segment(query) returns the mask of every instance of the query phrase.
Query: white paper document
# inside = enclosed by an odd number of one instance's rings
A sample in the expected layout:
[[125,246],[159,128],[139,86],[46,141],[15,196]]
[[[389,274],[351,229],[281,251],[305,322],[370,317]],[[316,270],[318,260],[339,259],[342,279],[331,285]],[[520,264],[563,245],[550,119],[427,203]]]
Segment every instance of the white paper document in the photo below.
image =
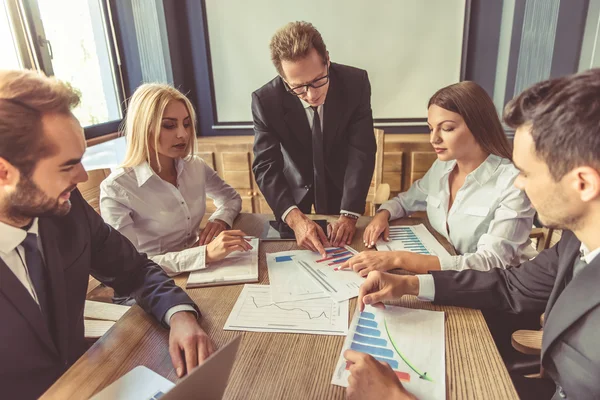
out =
[[332,378],[332,384],[347,387],[349,374],[347,361],[342,357],[345,349],[351,349],[372,355],[376,359],[390,365],[406,389],[419,399],[446,399],[445,378],[445,354],[444,313],[442,312],[387,306],[385,310],[367,306],[362,313],[357,308]]
[[269,285],[245,285],[224,326],[224,330],[230,330],[264,332],[298,333],[345,336],[348,331],[348,301],[342,302],[335,302],[330,298],[325,298],[279,303],[271,301]]
[[326,295],[337,301],[342,301],[358,296],[360,285],[364,282],[365,278],[363,278],[351,269],[341,270],[335,270],[351,257],[358,253],[357,251],[348,246],[340,248],[326,248],[327,257],[323,259],[319,253],[312,252],[296,257],[295,261],[308,276],[315,283],[321,288]]
[[301,268],[294,260],[300,257],[311,254],[311,250],[294,250],[282,252],[266,254],[270,285],[271,298],[273,302],[297,301],[300,300],[329,297]]
[[253,282],[258,282],[258,261],[259,239],[255,238],[249,242],[253,249],[246,252],[236,251],[230,254],[222,260],[210,263],[206,268],[199,270],[190,273],[187,283],[186,288],[212,286]]
[[452,257],[447,251],[427,229],[423,224],[409,226],[390,226],[390,240],[387,242],[380,238],[376,243],[376,247],[378,251],[408,251],[428,255],[434,255],[440,257]]

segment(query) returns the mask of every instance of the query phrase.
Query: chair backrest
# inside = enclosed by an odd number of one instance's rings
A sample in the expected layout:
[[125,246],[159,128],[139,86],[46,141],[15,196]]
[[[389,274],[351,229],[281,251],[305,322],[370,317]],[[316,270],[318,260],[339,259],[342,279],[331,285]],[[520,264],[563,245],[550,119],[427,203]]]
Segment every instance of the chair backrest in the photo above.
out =
[[536,240],[535,245],[537,251],[540,252],[553,246],[559,241],[562,235],[562,230],[544,227],[542,228],[533,228],[530,235],[530,238]]
[[100,190],[100,185],[103,180],[110,175],[111,171],[110,169],[98,169],[94,170],[88,171],[88,180],[79,184],[77,186],[85,200],[100,214],[99,204]]
[[375,166],[371,183],[367,197],[368,207],[367,213],[373,214],[373,200],[378,189],[382,182],[383,174],[384,143],[384,131],[381,129],[376,129],[375,127],[374,132],[377,149],[376,148],[375,162]]

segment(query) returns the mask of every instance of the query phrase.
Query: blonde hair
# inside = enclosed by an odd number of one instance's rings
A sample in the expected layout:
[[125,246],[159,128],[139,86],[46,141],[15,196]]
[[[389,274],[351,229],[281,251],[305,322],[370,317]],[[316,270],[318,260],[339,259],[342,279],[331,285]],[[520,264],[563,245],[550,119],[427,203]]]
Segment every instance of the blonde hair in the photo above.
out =
[[158,157],[158,150],[163,114],[168,104],[173,101],[179,101],[183,102],[188,111],[191,122],[192,133],[189,138],[184,159],[190,159],[196,152],[196,116],[193,106],[187,97],[178,90],[170,85],[157,83],[150,83],[139,86],[129,101],[125,120],[121,128],[127,139],[127,148],[125,158],[121,166],[125,168],[139,165],[145,162],[150,163],[150,141],[153,140],[154,155],[158,163],[159,173],[162,169]]
[[271,59],[279,74],[285,78],[282,68],[282,61],[291,61],[293,62],[306,57],[310,50],[314,48],[323,60],[323,64],[327,63],[327,51],[326,46],[321,35],[314,26],[310,23],[302,21],[288,23],[277,31],[272,38],[270,44]]
[[29,177],[38,161],[53,154],[55,150],[53,144],[44,139],[41,120],[43,115],[49,113],[55,113],[70,114],[71,110],[80,103],[80,94],[68,84],[32,70],[1,70],[0,75],[0,156],[17,168],[21,174]]

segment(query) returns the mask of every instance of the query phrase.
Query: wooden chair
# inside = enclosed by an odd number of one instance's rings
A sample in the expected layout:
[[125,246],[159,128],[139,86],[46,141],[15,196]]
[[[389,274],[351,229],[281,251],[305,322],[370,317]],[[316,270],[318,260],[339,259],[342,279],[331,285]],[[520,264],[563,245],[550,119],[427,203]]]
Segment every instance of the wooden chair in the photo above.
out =
[[562,231],[556,229],[543,227],[541,228],[534,227],[530,233],[530,237],[535,243],[536,250],[539,252],[549,248],[553,246],[561,239]]
[[384,139],[384,131],[380,129],[374,129],[374,133],[377,147],[375,159],[375,166],[373,176],[367,198],[368,203],[366,213],[368,215],[374,215],[379,206],[389,199],[390,193],[390,185],[382,182],[383,178]]
[[103,180],[110,175],[111,171],[110,169],[99,169],[95,170],[88,171],[88,180],[79,184],[77,186],[85,200],[100,214],[99,204],[100,190],[100,185]]

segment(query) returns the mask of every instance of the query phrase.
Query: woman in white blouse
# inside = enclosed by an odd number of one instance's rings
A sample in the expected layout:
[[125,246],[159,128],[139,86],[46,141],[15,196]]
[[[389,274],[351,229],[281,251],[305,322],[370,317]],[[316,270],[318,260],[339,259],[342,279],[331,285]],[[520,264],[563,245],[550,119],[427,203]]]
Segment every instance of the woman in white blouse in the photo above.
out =
[[[127,139],[127,152],[122,166],[114,171],[101,184],[100,204],[101,214],[105,221],[129,239],[139,251],[145,253],[171,276],[188,271],[204,268],[207,262],[219,260],[235,250],[244,251],[252,248],[244,238],[244,232],[237,230],[228,230],[241,209],[241,198],[237,192],[223,181],[202,159],[195,155],[196,147],[196,116],[190,101],[180,92],[171,86],[162,84],[144,84],[137,89],[130,100],[125,123],[125,132]],[[218,207],[201,233],[200,224],[204,215],[207,196],[213,199]]]
[[535,212],[524,192],[512,185],[519,172],[511,162],[511,147],[506,137],[491,99],[481,87],[473,82],[465,81],[444,88],[435,93],[428,103],[428,123],[430,130],[430,141],[438,158],[423,178],[415,182],[408,191],[400,194],[382,205],[364,232],[363,239],[366,246],[372,248],[380,236],[389,241],[389,220],[400,218],[417,211],[426,211],[430,224],[453,245],[459,255],[448,257],[439,257],[402,251],[388,252],[365,252],[353,257],[342,268],[352,268],[364,277],[372,270],[382,271],[399,268],[418,273],[426,273],[431,270],[460,270],[467,269],[486,270],[514,266],[535,256],[535,251],[531,248],[529,237]]

